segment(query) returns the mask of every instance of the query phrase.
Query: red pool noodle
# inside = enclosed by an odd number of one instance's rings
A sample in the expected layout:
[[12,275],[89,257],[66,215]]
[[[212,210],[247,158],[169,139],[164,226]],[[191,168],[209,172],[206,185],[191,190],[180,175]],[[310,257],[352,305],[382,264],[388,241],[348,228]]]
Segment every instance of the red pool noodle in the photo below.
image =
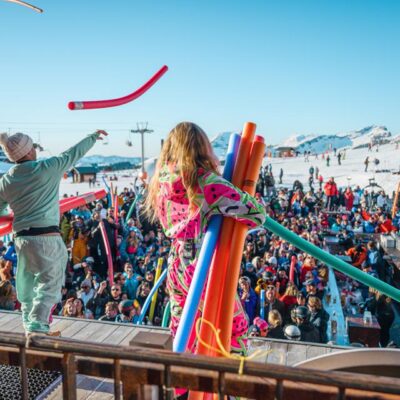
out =
[[[82,195],[68,198],[64,198],[59,201],[60,207],[60,214],[82,205],[84,205],[101,198],[105,197],[107,195],[106,190],[102,189],[97,191],[83,194]],[[0,226],[0,236],[6,235],[12,232],[13,213],[0,217],[0,224],[6,222],[5,225]]]
[[127,103],[132,101],[136,99],[142,95],[148,90],[167,72],[168,68],[165,64],[153,77],[138,89],[132,93],[126,96],[114,99],[107,100],[89,101],[72,101],[68,103],[68,108],[71,110],[94,109],[113,107],[119,106]]
[[[115,192],[114,209],[114,221],[117,226],[119,222],[118,218],[119,204],[118,198],[119,199],[116,189]],[[117,246],[118,230],[118,229],[117,228],[114,232],[115,245],[116,244]]]
[[107,258],[108,268],[108,277],[110,285],[111,287],[114,283],[114,280],[113,263],[110,245],[105,228],[103,220],[102,219],[99,223],[100,230],[102,235],[103,241],[105,248]]
[[293,283],[294,282],[295,270],[297,260],[296,256],[293,255],[291,258],[290,270],[289,277],[289,281]]

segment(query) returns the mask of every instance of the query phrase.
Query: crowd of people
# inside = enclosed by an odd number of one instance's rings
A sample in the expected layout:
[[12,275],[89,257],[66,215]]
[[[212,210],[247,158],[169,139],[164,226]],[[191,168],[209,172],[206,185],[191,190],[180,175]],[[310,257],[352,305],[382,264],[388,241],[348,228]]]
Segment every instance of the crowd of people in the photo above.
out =
[[[108,204],[106,199],[74,209],[62,215],[60,225],[63,239],[69,251],[69,259],[65,281],[62,291],[62,301],[53,308],[53,315],[133,324],[137,323],[144,303],[154,284],[157,263],[166,268],[172,244],[159,224],[150,222],[143,212],[143,201],[137,201],[138,191],[125,187],[118,197],[118,204]],[[328,324],[333,323],[323,306],[328,279],[328,270],[326,266],[275,235],[261,228],[248,235],[245,243],[238,287],[239,298],[248,320],[248,335],[322,343],[328,343]],[[306,183],[295,181],[292,188],[275,185],[271,165],[261,170],[256,197],[263,206],[267,214],[295,233],[319,247],[324,247],[324,235],[337,236],[353,266],[390,283],[393,274],[380,253],[373,238],[366,244],[356,238],[359,233],[385,233],[399,229],[399,219],[392,220],[389,212],[391,205],[389,197],[382,191],[375,193],[359,187],[338,188],[333,177],[318,189],[305,190]],[[390,299],[340,275],[347,287],[357,290],[362,296],[354,301],[348,296],[342,299],[344,306],[356,306],[361,303],[375,313],[382,328],[381,345],[387,345],[389,338],[388,333],[393,317],[390,310]],[[17,260],[13,242],[0,242],[0,309],[15,310],[19,307],[15,294],[15,280]],[[154,315],[146,314],[145,323],[160,325],[169,300],[168,291],[164,283],[159,289]],[[111,248],[114,272],[113,285],[109,285],[107,255],[99,224],[101,220],[104,225]],[[260,302],[260,292],[265,290],[265,303]],[[118,220],[114,218],[114,206],[119,208]]]

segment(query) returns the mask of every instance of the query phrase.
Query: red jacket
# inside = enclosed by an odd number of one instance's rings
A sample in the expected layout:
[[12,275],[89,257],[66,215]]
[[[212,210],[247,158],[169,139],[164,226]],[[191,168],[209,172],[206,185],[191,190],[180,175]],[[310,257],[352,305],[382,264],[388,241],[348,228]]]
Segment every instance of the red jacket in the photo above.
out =
[[348,191],[346,190],[344,194],[345,200],[345,205],[347,210],[350,212],[353,206],[354,200],[354,195],[352,191]]
[[382,233],[389,233],[393,231],[396,231],[396,229],[393,225],[391,220],[390,219],[386,219],[384,222],[379,225],[379,232]]
[[326,196],[336,196],[338,195],[338,191],[337,186],[335,182],[333,182],[329,181],[325,183],[324,188],[324,189]]

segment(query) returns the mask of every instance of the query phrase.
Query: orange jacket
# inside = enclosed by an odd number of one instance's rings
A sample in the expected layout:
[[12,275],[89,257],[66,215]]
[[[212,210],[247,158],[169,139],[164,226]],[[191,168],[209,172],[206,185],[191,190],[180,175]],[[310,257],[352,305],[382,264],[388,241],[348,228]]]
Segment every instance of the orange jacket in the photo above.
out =
[[347,255],[351,257],[352,261],[352,265],[360,269],[362,265],[367,258],[367,249],[363,246],[360,252],[357,251],[355,247],[349,249],[346,253]]

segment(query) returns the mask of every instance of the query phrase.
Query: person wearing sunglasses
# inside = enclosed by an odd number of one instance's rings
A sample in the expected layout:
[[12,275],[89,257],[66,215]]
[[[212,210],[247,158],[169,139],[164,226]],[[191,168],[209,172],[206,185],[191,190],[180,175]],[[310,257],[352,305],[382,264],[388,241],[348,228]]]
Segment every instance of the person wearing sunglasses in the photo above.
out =
[[277,299],[276,288],[275,286],[271,285],[267,285],[265,295],[265,301],[264,314],[267,318],[269,313],[269,312],[273,310],[277,310],[280,314],[282,317],[284,321],[286,317],[286,315],[285,307],[284,303]]
[[81,290],[78,291],[77,296],[79,298],[83,301],[84,307],[86,307],[89,301],[94,298],[94,297],[96,293],[94,289],[92,289],[91,281],[89,279],[85,279],[81,284]]

